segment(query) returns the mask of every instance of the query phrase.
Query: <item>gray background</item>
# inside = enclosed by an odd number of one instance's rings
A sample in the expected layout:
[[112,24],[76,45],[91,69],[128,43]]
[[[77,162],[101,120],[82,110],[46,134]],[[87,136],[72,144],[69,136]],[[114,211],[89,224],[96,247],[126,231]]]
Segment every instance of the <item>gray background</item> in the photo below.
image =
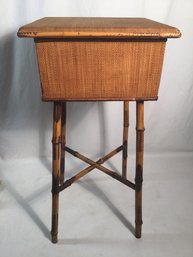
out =
[[[0,5],[0,193],[0,257],[68,256],[141,257],[193,257],[193,206],[192,202],[193,194],[193,70],[193,0],[77,0],[1,0]],[[145,103],[145,152],[143,194],[143,238],[137,241],[134,236],[134,193],[122,184],[95,170],[60,194],[59,237],[59,244],[53,245],[50,241],[51,201],[51,169],[52,103],[41,103],[41,94],[35,49],[33,39],[18,39],[16,34],[19,27],[45,16],[84,16],[145,17],[178,27],[182,33],[182,38],[168,40],[165,57],[158,102]],[[95,159],[117,147],[122,141],[122,102],[94,103],[69,103],[67,119],[67,144],[88,156]],[[135,173],[135,104],[131,102],[130,121],[128,174],[129,180],[134,181]],[[67,155],[66,162],[66,178],[70,177],[86,165]],[[121,154],[116,156],[106,164],[108,168],[119,172],[121,165]]]

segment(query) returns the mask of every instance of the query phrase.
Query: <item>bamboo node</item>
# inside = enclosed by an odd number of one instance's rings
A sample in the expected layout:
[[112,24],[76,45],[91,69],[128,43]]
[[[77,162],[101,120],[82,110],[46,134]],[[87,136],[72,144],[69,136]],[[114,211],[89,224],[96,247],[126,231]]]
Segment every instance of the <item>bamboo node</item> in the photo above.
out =
[[139,132],[144,132],[145,130],[145,128],[137,128],[136,126],[136,131]]
[[124,122],[124,127],[129,127],[129,122]]
[[135,220],[135,224],[138,225],[142,225],[143,223],[143,221],[141,220]]
[[61,137],[60,136],[58,137],[52,138],[51,143],[52,141],[52,144],[56,145],[61,144],[62,140],[61,142]]
[[141,178],[135,178],[135,182],[137,186],[137,184],[142,184],[143,183],[143,179]]
[[51,191],[51,193],[55,194],[60,192],[60,189],[58,185],[57,187],[53,187]]

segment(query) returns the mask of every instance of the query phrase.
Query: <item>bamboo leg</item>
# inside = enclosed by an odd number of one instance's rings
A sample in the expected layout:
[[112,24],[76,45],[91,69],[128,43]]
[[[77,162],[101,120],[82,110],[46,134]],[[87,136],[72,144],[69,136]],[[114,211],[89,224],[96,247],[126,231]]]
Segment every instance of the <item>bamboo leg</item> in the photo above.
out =
[[123,144],[122,161],[122,176],[125,178],[127,178],[127,164],[128,148],[128,135],[129,119],[129,101],[124,101],[124,105],[123,116],[124,116],[123,121],[123,127],[124,125],[123,132]]
[[140,101],[136,103],[136,167],[135,188],[135,234],[136,238],[140,238],[141,236],[142,220],[142,192],[143,172],[143,162],[144,142],[144,102]]
[[64,149],[66,142],[66,102],[63,102],[62,104],[62,108],[61,125],[61,152],[60,169],[60,183],[63,183],[64,182],[65,172],[65,149]]
[[57,243],[58,239],[57,240],[58,228],[58,219],[59,199],[59,194],[57,188],[58,190],[59,184],[60,168],[59,164],[60,154],[60,150],[61,130],[61,103],[59,102],[54,102],[53,124],[53,141],[52,139],[53,147],[53,167],[52,186],[52,227],[51,231],[52,241],[53,243]]

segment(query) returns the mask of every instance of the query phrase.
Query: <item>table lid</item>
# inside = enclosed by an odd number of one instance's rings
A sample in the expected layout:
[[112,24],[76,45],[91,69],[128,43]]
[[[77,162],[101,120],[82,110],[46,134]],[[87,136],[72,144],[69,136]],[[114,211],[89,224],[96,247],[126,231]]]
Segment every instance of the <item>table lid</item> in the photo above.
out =
[[121,38],[177,38],[181,36],[180,31],[176,28],[144,18],[106,18],[72,17],[45,17],[29,24],[21,27],[18,32],[18,37],[45,38],[55,38],[59,37],[62,38],[71,37],[80,38],[85,37],[90,38],[95,37],[112,38],[112,37]]

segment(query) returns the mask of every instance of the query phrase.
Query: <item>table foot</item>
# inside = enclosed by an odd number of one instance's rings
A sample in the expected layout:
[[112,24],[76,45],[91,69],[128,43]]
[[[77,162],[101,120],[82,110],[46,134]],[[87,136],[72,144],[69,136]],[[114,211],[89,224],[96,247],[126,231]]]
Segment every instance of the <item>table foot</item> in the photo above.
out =
[[136,224],[135,231],[135,237],[139,239],[141,238],[141,236],[142,226],[138,224]]
[[56,235],[51,235],[51,240],[53,244],[54,242],[54,244],[58,242],[58,236]]

